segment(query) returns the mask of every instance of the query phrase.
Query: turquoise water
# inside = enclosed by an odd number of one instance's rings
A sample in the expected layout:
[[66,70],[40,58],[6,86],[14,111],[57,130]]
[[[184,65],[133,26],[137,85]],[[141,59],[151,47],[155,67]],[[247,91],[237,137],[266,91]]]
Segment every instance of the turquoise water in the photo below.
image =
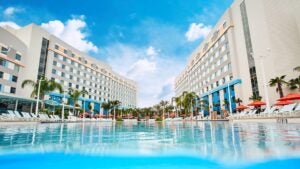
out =
[[184,122],[170,123],[89,123],[50,124],[0,124],[0,168],[75,168],[183,168],[266,168],[264,167],[280,168],[288,166],[290,168],[299,168],[300,164],[300,124],[252,123],[206,122],[182,123]]

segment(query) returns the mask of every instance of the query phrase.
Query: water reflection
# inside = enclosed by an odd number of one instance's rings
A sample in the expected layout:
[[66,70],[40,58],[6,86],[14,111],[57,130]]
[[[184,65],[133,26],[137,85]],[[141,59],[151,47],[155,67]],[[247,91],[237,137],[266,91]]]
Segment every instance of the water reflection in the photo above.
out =
[[0,125],[0,154],[12,153],[45,152],[57,151],[105,154],[125,153],[140,154],[160,154],[185,153],[223,160],[255,160],[278,157],[300,155],[300,124],[276,124],[248,123],[206,122],[188,123],[178,122],[176,123],[91,123],[45,124],[5,125]]

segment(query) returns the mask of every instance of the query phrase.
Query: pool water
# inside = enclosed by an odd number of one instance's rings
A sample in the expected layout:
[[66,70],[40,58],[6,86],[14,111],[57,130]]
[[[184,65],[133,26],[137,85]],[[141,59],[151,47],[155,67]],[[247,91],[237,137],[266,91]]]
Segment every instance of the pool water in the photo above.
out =
[[255,123],[206,122],[202,122],[134,123],[86,123],[46,124],[0,124],[0,168],[73,168],[173,168],[263,168],[267,167],[277,168],[287,166],[291,168],[300,166],[300,124]]

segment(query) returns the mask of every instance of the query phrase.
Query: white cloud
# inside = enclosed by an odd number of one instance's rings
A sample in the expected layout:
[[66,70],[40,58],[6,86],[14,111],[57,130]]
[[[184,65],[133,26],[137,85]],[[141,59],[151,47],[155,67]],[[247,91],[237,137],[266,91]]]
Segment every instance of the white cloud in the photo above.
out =
[[147,49],[146,54],[151,57],[156,56],[157,55],[159,51],[156,50],[153,46],[149,46]]
[[198,23],[192,23],[191,25],[190,23],[189,29],[186,33],[185,35],[188,41],[192,41],[191,42],[199,39],[204,38],[209,34],[211,30],[211,26],[207,26],[202,23],[196,24]]
[[156,63],[147,59],[141,59],[139,60],[138,60],[134,63],[133,64],[127,73],[127,76],[130,78],[136,79],[139,78],[146,76],[149,74],[154,73],[156,69]]
[[[138,107],[144,107],[151,106],[157,103],[163,99],[170,99],[174,94],[174,79],[173,77],[179,73],[183,66],[181,61],[176,60],[175,58],[171,59],[167,56],[162,53],[158,52],[155,58],[150,58],[146,52],[149,46],[145,47],[141,46],[141,47],[117,43],[119,44],[113,44],[102,48],[103,55],[107,56],[108,63],[112,66],[113,70],[137,82],[138,84]],[[171,65],[167,69],[165,65]]]
[[4,15],[8,17],[9,17],[16,13],[17,12],[23,11],[19,8],[15,7],[7,7],[3,12]]
[[62,21],[58,20],[49,21],[48,23],[42,23],[41,26],[43,28],[54,35],[60,38],[74,47],[84,52],[98,52],[98,47],[97,47],[91,42],[86,39],[89,35],[83,30],[88,27],[87,26],[86,22],[84,20],[84,16],[80,16],[79,18],[75,18],[71,19],[64,23]]
[[14,22],[10,21],[3,21],[5,22],[0,22],[0,26],[2,26],[0,27],[9,26],[15,29],[19,29],[21,27],[19,25]]

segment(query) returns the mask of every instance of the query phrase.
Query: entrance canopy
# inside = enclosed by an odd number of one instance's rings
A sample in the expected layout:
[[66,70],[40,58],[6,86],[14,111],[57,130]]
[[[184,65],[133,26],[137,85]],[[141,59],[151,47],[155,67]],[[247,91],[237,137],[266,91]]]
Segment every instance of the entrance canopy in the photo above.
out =
[[1,93],[0,96],[0,103],[9,103],[18,101],[18,103],[36,103],[36,100],[34,99],[28,98],[24,98],[16,96],[9,94]]

